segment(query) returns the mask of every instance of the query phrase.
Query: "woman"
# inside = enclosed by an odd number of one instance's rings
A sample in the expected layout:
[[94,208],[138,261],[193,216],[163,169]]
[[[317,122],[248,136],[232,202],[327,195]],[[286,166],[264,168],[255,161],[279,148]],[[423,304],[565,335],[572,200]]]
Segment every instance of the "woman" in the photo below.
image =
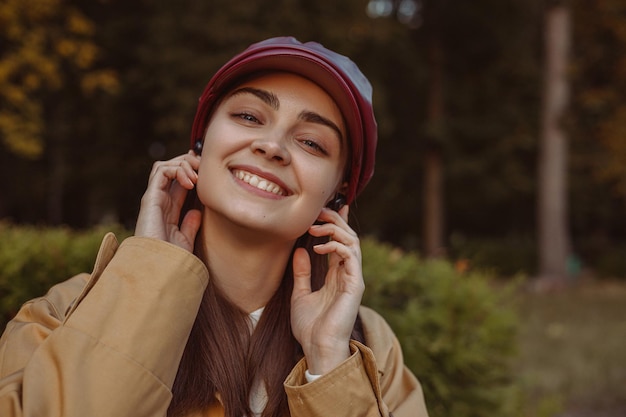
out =
[[142,202],[134,236],[118,245],[113,235],[106,235],[91,275],[82,274],[56,286],[44,297],[26,303],[4,333],[0,347],[0,416],[337,416],[427,416],[419,383],[403,364],[398,342],[385,322],[375,312],[359,306],[364,288],[358,237],[348,224],[349,205],[373,175],[376,132],[369,82],[350,60],[315,43],[302,44],[292,38],[275,38],[253,45],[230,61],[214,75],[201,98],[192,130],[191,152],[154,165]]

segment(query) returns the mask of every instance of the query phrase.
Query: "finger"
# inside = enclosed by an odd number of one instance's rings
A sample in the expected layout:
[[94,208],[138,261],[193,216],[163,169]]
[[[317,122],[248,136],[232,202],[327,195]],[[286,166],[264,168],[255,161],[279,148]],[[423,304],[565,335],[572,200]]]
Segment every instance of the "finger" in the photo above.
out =
[[185,202],[185,200],[190,190],[194,188],[195,184],[192,185],[190,189],[187,189],[188,185],[181,183],[178,179],[170,181],[170,187],[164,190],[165,193],[167,193],[175,211],[180,212]]
[[186,163],[184,163],[176,169],[176,176],[170,184],[170,188],[169,192],[173,201],[178,205],[182,206],[189,191],[194,189],[198,180],[198,174]]
[[202,215],[200,210],[193,209],[187,212],[181,224],[180,230],[187,240],[193,244],[194,241],[201,224]]
[[310,257],[305,248],[297,248],[294,253],[293,258],[293,270],[294,284],[292,296],[292,300],[311,293],[311,266]]
[[[345,222],[345,221],[339,213],[339,212],[333,210],[325,207],[326,208],[322,208],[318,217],[318,220],[322,222],[327,222],[336,223],[342,221],[340,222]],[[343,208],[339,210],[341,211]]]
[[349,209],[349,205],[346,204],[340,208],[338,212],[343,220],[347,223],[348,223]]
[[158,173],[165,174],[170,179],[176,178],[178,173],[182,170],[190,178],[197,176],[196,170],[199,168],[200,160],[199,156],[188,153],[176,157],[166,161],[158,161],[153,164],[153,168],[151,173],[151,177],[155,177]]
[[313,250],[320,255],[329,255],[329,266],[333,267],[340,266],[345,267],[348,274],[355,274],[359,272],[361,261],[361,256],[360,247],[358,244],[350,246],[346,245],[334,240],[314,246]]
[[148,188],[142,198],[142,207],[158,207],[168,222],[178,223],[180,212],[189,190],[194,188],[193,180],[189,179],[183,171],[182,159],[176,162],[168,161],[155,163],[151,177],[148,184]]
[[169,177],[172,178],[170,173],[174,172],[173,173],[173,178],[185,188],[190,189],[194,187],[196,182],[197,182],[198,176],[197,172],[193,169],[188,161],[182,160],[176,165],[165,169],[168,171]]
[[358,234],[346,224],[341,225],[337,225],[330,223],[326,223],[321,225],[312,225],[309,229],[309,234],[316,237],[327,236],[333,240],[341,242],[347,245],[352,245],[358,242]]
[[348,206],[344,206],[337,212],[333,210],[327,208],[323,208],[318,217],[318,221],[324,224],[333,224],[347,231],[351,235],[357,235],[353,230],[348,223],[348,216],[349,210]]
[[197,170],[199,167],[199,159],[196,157],[189,157],[185,156],[179,165],[189,178],[194,179],[194,184],[197,180],[198,175]]
[[174,165],[170,162],[163,162],[159,161],[154,163],[152,172],[151,172],[148,183],[148,189],[153,189],[166,190],[172,182],[172,181],[176,179],[178,165]]
[[315,245],[313,248],[316,253],[322,255],[335,254],[344,260],[349,260],[350,258],[359,259],[359,252],[352,247],[343,244],[337,241],[332,240],[326,243]]
[[170,197],[174,203],[174,204],[182,206],[189,191],[189,190],[177,181],[173,181],[169,191]]
[[[329,254],[329,273],[324,284],[333,286],[340,291],[356,294],[362,294],[364,290],[364,282],[362,276],[360,257],[360,253],[336,242],[332,241],[328,243],[314,246],[314,251],[320,255]],[[334,270],[335,274],[329,274]]]
[[168,186],[172,185],[174,180],[187,190],[192,189],[197,181],[197,173],[182,161],[179,162],[173,165],[171,162],[161,163],[155,168],[150,180],[149,183],[154,185],[158,189],[166,190]]

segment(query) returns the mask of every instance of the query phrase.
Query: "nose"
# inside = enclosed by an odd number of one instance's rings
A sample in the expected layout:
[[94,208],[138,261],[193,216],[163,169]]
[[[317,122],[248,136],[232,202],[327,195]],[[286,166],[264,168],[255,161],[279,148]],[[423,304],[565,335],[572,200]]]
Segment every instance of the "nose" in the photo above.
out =
[[279,138],[261,138],[254,140],[251,144],[252,152],[256,154],[264,157],[269,160],[275,161],[285,165],[290,163],[291,159],[289,151],[286,149],[284,140]]

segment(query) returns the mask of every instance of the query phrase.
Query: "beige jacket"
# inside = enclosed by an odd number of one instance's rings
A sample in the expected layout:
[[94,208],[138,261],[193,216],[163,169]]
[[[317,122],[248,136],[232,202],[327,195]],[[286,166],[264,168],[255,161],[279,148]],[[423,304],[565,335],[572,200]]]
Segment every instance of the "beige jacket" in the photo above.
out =
[[[104,237],[92,275],[81,274],[53,287],[46,296],[27,302],[7,327],[0,341],[0,417],[93,417],[100,416],[131,417],[165,416],[171,397],[171,387],[204,290],[209,279],[206,267],[199,259],[188,252],[162,241],[135,237],[128,238],[119,245],[112,233]],[[381,416],[408,417],[426,417],[427,413],[419,383],[403,364],[399,344],[387,324],[371,310],[362,307],[361,312],[368,347],[352,342],[353,355],[333,371],[310,383],[305,383],[305,360],[298,363],[284,383],[292,417],[352,416],[365,417]],[[207,417],[223,416],[223,409],[214,409],[202,414]]]

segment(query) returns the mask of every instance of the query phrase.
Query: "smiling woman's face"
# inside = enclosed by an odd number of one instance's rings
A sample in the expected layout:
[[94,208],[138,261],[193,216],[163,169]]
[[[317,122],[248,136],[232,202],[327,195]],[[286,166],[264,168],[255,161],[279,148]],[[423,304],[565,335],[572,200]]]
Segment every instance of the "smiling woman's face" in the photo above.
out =
[[244,83],[225,95],[213,114],[205,135],[197,187],[198,195],[205,208],[205,216],[217,215],[246,228],[257,229],[293,240],[303,234],[317,218],[321,210],[341,187],[348,147],[345,128],[340,110],[330,96],[321,88],[307,79],[289,73],[271,73]]

